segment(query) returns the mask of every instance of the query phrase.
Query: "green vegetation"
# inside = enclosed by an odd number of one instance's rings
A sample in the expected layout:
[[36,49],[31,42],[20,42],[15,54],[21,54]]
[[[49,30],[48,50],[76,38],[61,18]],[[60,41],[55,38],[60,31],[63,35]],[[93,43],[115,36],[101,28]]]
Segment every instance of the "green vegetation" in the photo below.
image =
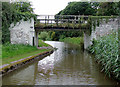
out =
[[[10,63],[10,62],[18,60],[26,57],[33,56],[37,54],[42,52],[49,51],[48,49],[37,49],[36,47],[28,45],[18,44],[15,45],[14,43],[13,45],[11,44],[7,43],[3,45],[2,48],[2,64]],[[43,43],[39,46],[48,46],[48,45],[42,42]]]
[[2,2],[2,43],[10,42],[10,33],[9,28],[12,23],[14,23],[14,25],[18,22],[23,19],[25,21],[30,20],[32,18],[36,19],[36,15],[34,14],[33,13],[33,8],[31,7],[31,3],[29,2],[16,2],[12,3],[6,2]]
[[67,22],[60,24],[56,25],[58,24],[44,24],[43,22],[43,24],[39,22],[38,21],[35,25],[35,27],[39,27],[44,29],[45,28],[54,27],[52,28],[56,27],[54,28],[58,27],[62,27],[64,29],[69,29],[67,28],[75,30],[73,29],[82,29],[80,28],[84,29],[88,29],[89,28],[89,24],[87,22],[86,24],[84,23],[80,24],[82,23],[65,23]]
[[45,41],[48,36],[48,33],[46,32],[41,32],[39,36],[39,38]]
[[39,43],[38,46],[41,47],[45,47],[52,46],[48,44],[43,42],[43,41],[39,39]]
[[2,48],[2,57],[3,59],[8,57],[12,57],[20,54],[20,55],[24,53],[24,54],[30,52],[37,50],[37,48],[35,47],[29,46],[31,45],[26,45],[18,44],[14,45],[7,43],[3,45]]
[[97,8],[92,8],[92,4],[87,2],[69,2],[65,9],[64,9],[57,14],[58,15],[95,15],[96,11],[95,9]]
[[118,42],[119,44],[118,39],[118,31],[117,33],[113,33],[109,35],[102,37],[98,40],[94,40],[93,43],[95,43],[91,46],[90,46],[88,50],[92,53],[96,54],[95,55],[95,57],[99,64],[100,63],[102,66],[102,71],[105,71],[106,74],[110,76],[112,75],[116,77],[115,78],[120,80],[120,61],[118,53]]
[[83,37],[71,37],[73,38],[67,37],[67,38],[61,39],[60,40],[60,41],[68,43],[71,43],[76,45],[80,45],[82,48],[84,44]]
[[120,1],[118,2],[69,2],[65,9],[61,10],[57,15],[91,15],[98,16],[96,15],[100,16],[104,16],[119,15],[120,13]]
[[0,61],[1,63],[2,55],[2,45],[0,43]]
[[119,4],[120,2],[115,2],[117,3],[113,2],[103,2],[99,3],[99,8],[96,14],[96,15],[101,16],[105,16],[118,15],[119,11],[120,6],[119,8],[120,5]]
[[[51,40],[55,41],[59,41],[60,39],[64,39],[66,37],[82,37],[83,36],[83,32],[81,31],[77,32],[79,31],[73,31],[75,30],[71,31],[51,31],[45,32],[45,31],[40,33],[39,38],[39,39],[44,40],[46,40],[51,41]],[[44,36],[46,38],[40,38]],[[42,34],[45,33],[44,35]]]

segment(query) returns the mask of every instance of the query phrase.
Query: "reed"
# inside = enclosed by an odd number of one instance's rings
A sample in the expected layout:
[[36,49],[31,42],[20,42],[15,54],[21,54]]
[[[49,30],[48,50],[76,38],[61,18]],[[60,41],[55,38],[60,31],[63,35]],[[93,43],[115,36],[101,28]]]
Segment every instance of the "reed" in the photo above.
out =
[[88,50],[92,53],[96,54],[95,55],[95,57],[99,64],[100,63],[102,66],[102,71],[104,71],[109,77],[114,76],[115,78],[120,80],[120,62],[119,53],[118,48],[119,50],[118,45],[119,42],[118,37],[118,32],[114,32],[114,33],[108,35],[100,38],[99,40],[94,40],[93,43],[95,43],[91,46],[90,46]]

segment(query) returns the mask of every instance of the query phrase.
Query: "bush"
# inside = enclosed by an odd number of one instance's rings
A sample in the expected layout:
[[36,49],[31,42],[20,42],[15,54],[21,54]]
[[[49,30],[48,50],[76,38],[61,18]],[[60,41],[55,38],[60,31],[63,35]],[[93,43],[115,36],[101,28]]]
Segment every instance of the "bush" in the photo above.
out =
[[39,38],[45,41],[48,36],[48,33],[46,32],[41,32],[39,37],[41,37]]
[[95,53],[95,57],[99,63],[101,63],[103,67],[102,70],[103,72],[104,70],[106,74],[110,76],[109,77],[112,75],[116,76],[114,77],[120,80],[120,60],[118,56],[118,33],[112,33],[112,34],[102,37],[98,40],[94,40],[93,43],[95,43],[91,46],[90,46],[88,50],[92,53]]

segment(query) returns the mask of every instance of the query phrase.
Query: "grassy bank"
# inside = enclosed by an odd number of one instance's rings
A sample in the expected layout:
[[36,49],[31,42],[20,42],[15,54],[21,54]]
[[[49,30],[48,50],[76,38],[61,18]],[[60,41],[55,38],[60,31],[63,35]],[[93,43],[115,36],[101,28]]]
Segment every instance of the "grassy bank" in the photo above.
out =
[[[49,49],[37,49],[37,47],[28,45],[18,44],[14,45],[9,43],[2,45],[2,66],[4,64],[8,64],[13,61],[15,61],[26,57],[33,56],[39,53],[46,52],[44,51],[49,51]],[[39,42],[39,44],[42,48],[43,46],[47,46],[49,45],[43,42],[42,43],[41,45]]]
[[79,45],[83,47],[84,44],[83,37],[71,37],[73,38],[68,37],[67,38],[61,39],[60,40],[60,41],[68,43],[73,43],[71,44]]
[[95,54],[95,57],[99,64],[100,63],[102,66],[102,71],[103,71],[110,77],[114,76],[115,78],[120,80],[120,60],[118,56],[118,33],[112,33],[112,34],[102,37],[99,39],[95,41],[94,39],[93,43],[95,43],[88,49],[90,52]]
[[46,47],[51,46],[49,44],[45,43],[43,43],[45,42],[39,39],[39,43],[38,46],[41,47]]

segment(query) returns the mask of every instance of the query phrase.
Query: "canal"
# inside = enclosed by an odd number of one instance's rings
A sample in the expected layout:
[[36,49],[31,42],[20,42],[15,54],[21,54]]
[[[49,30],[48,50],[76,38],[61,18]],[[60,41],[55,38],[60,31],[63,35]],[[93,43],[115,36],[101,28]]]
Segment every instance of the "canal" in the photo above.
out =
[[75,45],[62,42],[50,41],[46,41],[46,42],[54,47],[58,48],[54,53],[49,56],[48,56],[41,60],[25,66],[15,71],[8,74],[3,77],[3,85],[114,85],[119,84],[114,79],[110,78],[108,78],[105,74],[100,71],[100,69],[99,65],[95,62],[94,57],[94,56],[90,54],[85,51],[81,50],[80,47]]

